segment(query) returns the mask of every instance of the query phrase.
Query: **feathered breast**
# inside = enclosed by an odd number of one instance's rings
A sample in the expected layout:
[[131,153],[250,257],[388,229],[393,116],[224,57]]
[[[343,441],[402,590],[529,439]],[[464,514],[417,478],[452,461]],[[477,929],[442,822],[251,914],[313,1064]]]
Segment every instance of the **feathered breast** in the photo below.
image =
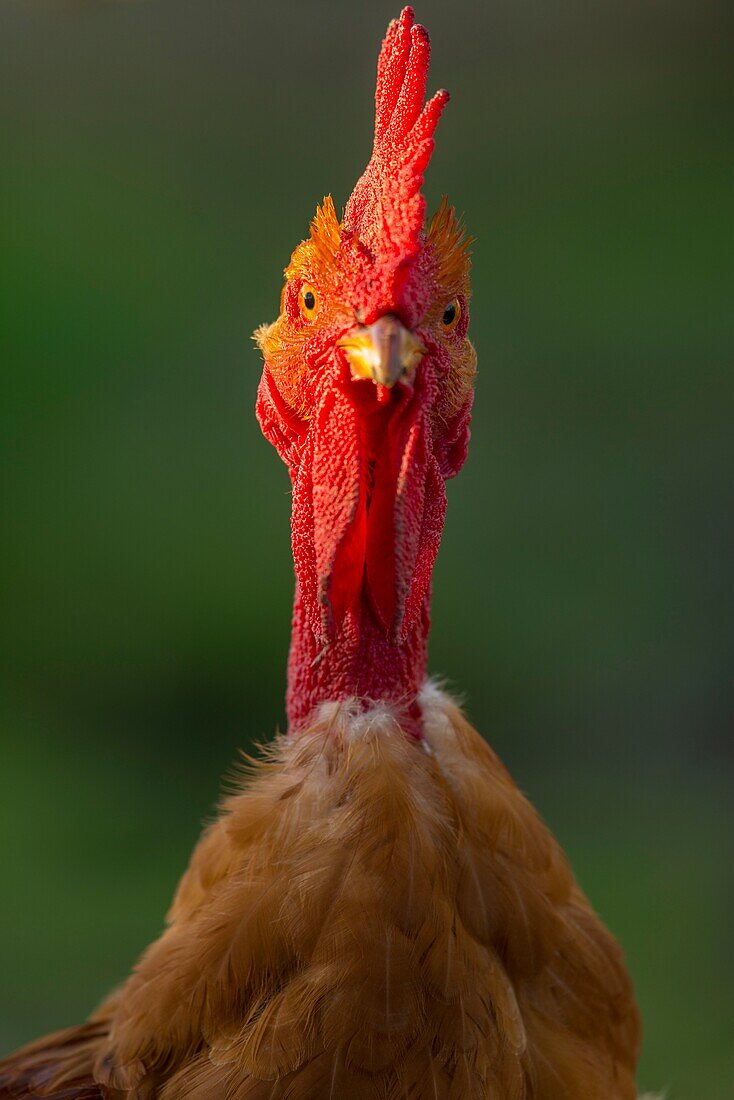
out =
[[300,1100],[304,1098],[498,1098],[512,1100],[631,1100],[639,1034],[637,1010],[618,947],[594,915],[575,883],[560,849],[497,759],[447,696],[430,687],[423,693],[426,741],[410,741],[384,707],[359,715],[346,704],[325,706],[316,724],[296,740],[278,741],[204,837],[180,886],[165,934],[144,955],[131,979],[99,1012],[59,1085],[86,1072],[100,1085],[102,1097],[172,1100]]

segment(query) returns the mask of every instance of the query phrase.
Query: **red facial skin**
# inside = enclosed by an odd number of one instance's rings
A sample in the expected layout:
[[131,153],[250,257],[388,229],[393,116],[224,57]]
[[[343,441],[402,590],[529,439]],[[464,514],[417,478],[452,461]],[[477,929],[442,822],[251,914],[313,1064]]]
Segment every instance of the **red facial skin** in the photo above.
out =
[[[287,708],[290,732],[298,732],[321,701],[356,698],[365,705],[381,699],[399,708],[408,733],[420,737],[420,716],[415,697],[426,676],[431,575],[442,533],[446,503],[444,480],[457,474],[466,456],[476,356],[468,340],[469,259],[462,227],[445,203],[425,233],[422,178],[433,148],[433,132],[448,95],[441,91],[424,105],[429,55],[428,35],[407,7],[388,29],[378,64],[374,153],[338,224],[330,198],[316,214],[309,239],[297,248],[287,269],[279,320],[256,333],[265,361],[256,410],[263,431],[288,466],[293,484],[292,535],[296,588],[288,677]],[[355,380],[339,340],[360,324],[368,325],[387,313],[397,316],[426,348],[412,378],[387,388],[368,380]],[[449,301],[457,305],[458,321],[448,327],[442,319]],[[304,286],[317,298],[313,312],[304,307]]]

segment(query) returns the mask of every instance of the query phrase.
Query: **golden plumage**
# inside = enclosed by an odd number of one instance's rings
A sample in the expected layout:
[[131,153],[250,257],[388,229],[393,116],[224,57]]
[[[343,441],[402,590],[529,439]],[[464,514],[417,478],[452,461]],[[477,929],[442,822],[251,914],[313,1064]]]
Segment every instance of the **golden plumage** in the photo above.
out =
[[448,697],[430,685],[422,693],[425,740],[408,739],[388,708],[381,705],[363,714],[348,704],[325,704],[313,726],[296,739],[281,738],[270,747],[203,837],[179,886],[163,936],[149,948],[124,986],[103,1004],[86,1027],[46,1041],[50,1065],[44,1070],[38,1046],[10,1063],[19,1076],[29,1064],[58,1086],[71,1080],[101,1082],[99,1096],[115,1100],[360,1100],[633,1100],[640,1022],[619,947],[592,912],[555,840],[492,752]]

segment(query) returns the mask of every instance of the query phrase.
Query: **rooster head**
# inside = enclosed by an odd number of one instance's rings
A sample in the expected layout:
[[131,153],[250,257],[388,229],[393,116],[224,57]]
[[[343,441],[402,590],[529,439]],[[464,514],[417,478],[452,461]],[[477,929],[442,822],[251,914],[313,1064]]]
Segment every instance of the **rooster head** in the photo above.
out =
[[458,473],[466,454],[476,357],[468,336],[470,285],[468,239],[454,211],[445,199],[426,229],[422,181],[434,145],[433,134],[449,95],[443,90],[424,101],[430,49],[428,35],[408,6],[389,26],[378,60],[374,142],[371,158],[339,219],[330,196],[317,209],[308,238],[297,246],[286,269],[278,319],[255,332],[265,365],[258,397],[258,415],[263,431],[288,464],[293,480],[293,545],[299,596],[318,646],[327,646],[341,629],[358,631],[367,616],[395,646],[416,626],[429,591],[431,573],[442,530],[445,506],[444,480]]

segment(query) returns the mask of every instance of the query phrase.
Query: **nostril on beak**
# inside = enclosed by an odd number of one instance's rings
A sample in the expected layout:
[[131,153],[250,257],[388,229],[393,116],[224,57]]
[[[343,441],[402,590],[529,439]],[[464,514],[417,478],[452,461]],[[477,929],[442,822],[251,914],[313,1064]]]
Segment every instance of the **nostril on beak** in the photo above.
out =
[[370,378],[376,383],[390,388],[400,379],[410,379],[426,349],[416,335],[410,330],[394,315],[386,314],[368,326],[361,325],[337,343],[344,349],[349,361],[353,377],[358,379]]

